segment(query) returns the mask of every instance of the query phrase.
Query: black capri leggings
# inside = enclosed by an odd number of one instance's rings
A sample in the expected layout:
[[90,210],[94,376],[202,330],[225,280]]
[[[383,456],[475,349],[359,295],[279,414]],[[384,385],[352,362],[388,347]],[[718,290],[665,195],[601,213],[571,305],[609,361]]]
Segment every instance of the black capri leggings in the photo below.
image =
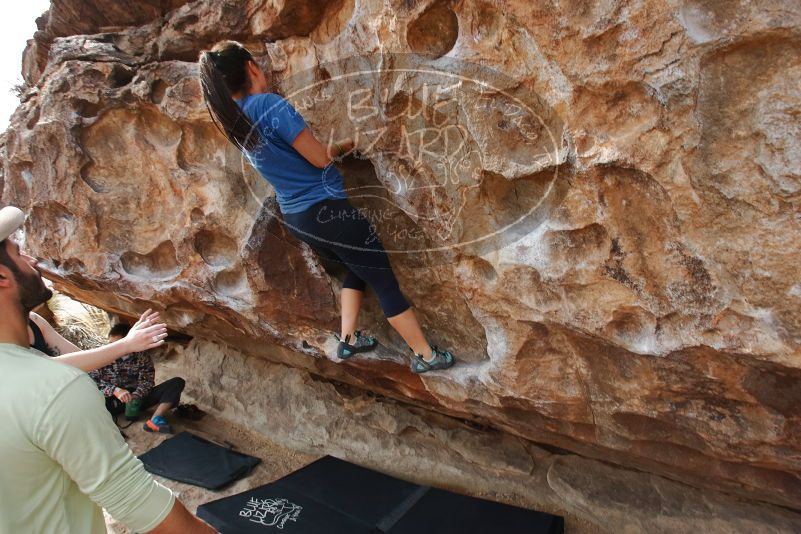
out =
[[411,306],[401,292],[385,251],[374,228],[360,211],[349,203],[347,199],[328,199],[315,204],[303,212],[282,215],[290,232],[302,241],[308,244],[323,258],[344,263],[348,272],[342,287],[363,291],[368,284],[376,293],[385,316],[392,317],[405,311]]

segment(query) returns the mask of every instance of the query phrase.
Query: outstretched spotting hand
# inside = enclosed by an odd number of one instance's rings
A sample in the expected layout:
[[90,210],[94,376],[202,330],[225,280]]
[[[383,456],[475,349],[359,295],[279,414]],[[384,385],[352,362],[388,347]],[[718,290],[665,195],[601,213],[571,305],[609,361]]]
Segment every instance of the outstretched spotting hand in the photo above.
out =
[[158,313],[148,309],[132,327],[124,340],[130,351],[131,352],[139,352],[159,347],[163,344],[167,334],[166,324],[158,322],[161,319]]

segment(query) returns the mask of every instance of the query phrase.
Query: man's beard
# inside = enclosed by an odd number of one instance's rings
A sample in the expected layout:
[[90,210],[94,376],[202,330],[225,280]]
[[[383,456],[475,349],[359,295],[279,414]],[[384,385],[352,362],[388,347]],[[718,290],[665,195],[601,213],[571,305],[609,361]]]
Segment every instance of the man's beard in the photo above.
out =
[[23,273],[15,268],[15,277],[17,281],[20,300],[20,303],[26,313],[28,313],[41,304],[48,301],[53,295],[52,291],[45,285],[43,279],[39,273]]

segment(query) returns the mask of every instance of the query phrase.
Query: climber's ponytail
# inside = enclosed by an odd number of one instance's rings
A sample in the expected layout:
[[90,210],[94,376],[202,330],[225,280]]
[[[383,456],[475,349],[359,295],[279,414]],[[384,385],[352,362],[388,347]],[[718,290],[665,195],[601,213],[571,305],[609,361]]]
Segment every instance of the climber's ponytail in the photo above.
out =
[[260,138],[258,132],[251,121],[233,99],[232,94],[247,90],[250,84],[246,69],[247,63],[254,60],[249,51],[237,42],[227,41],[218,44],[210,51],[202,52],[199,60],[200,80],[204,101],[214,123],[221,132],[240,150],[252,150],[258,145]]

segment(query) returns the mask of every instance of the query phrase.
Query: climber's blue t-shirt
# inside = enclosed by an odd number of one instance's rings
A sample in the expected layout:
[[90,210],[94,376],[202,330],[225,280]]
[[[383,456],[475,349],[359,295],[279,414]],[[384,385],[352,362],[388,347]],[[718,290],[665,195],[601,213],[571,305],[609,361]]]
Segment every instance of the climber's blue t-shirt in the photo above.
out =
[[307,126],[303,118],[288,101],[276,94],[268,93],[247,96],[236,102],[257,128],[261,138],[260,145],[253,150],[245,152],[248,160],[273,187],[282,213],[298,213],[304,211],[316,203],[331,198],[346,198],[342,176],[334,166],[330,165],[323,169],[315,167],[291,146],[300,132]]

